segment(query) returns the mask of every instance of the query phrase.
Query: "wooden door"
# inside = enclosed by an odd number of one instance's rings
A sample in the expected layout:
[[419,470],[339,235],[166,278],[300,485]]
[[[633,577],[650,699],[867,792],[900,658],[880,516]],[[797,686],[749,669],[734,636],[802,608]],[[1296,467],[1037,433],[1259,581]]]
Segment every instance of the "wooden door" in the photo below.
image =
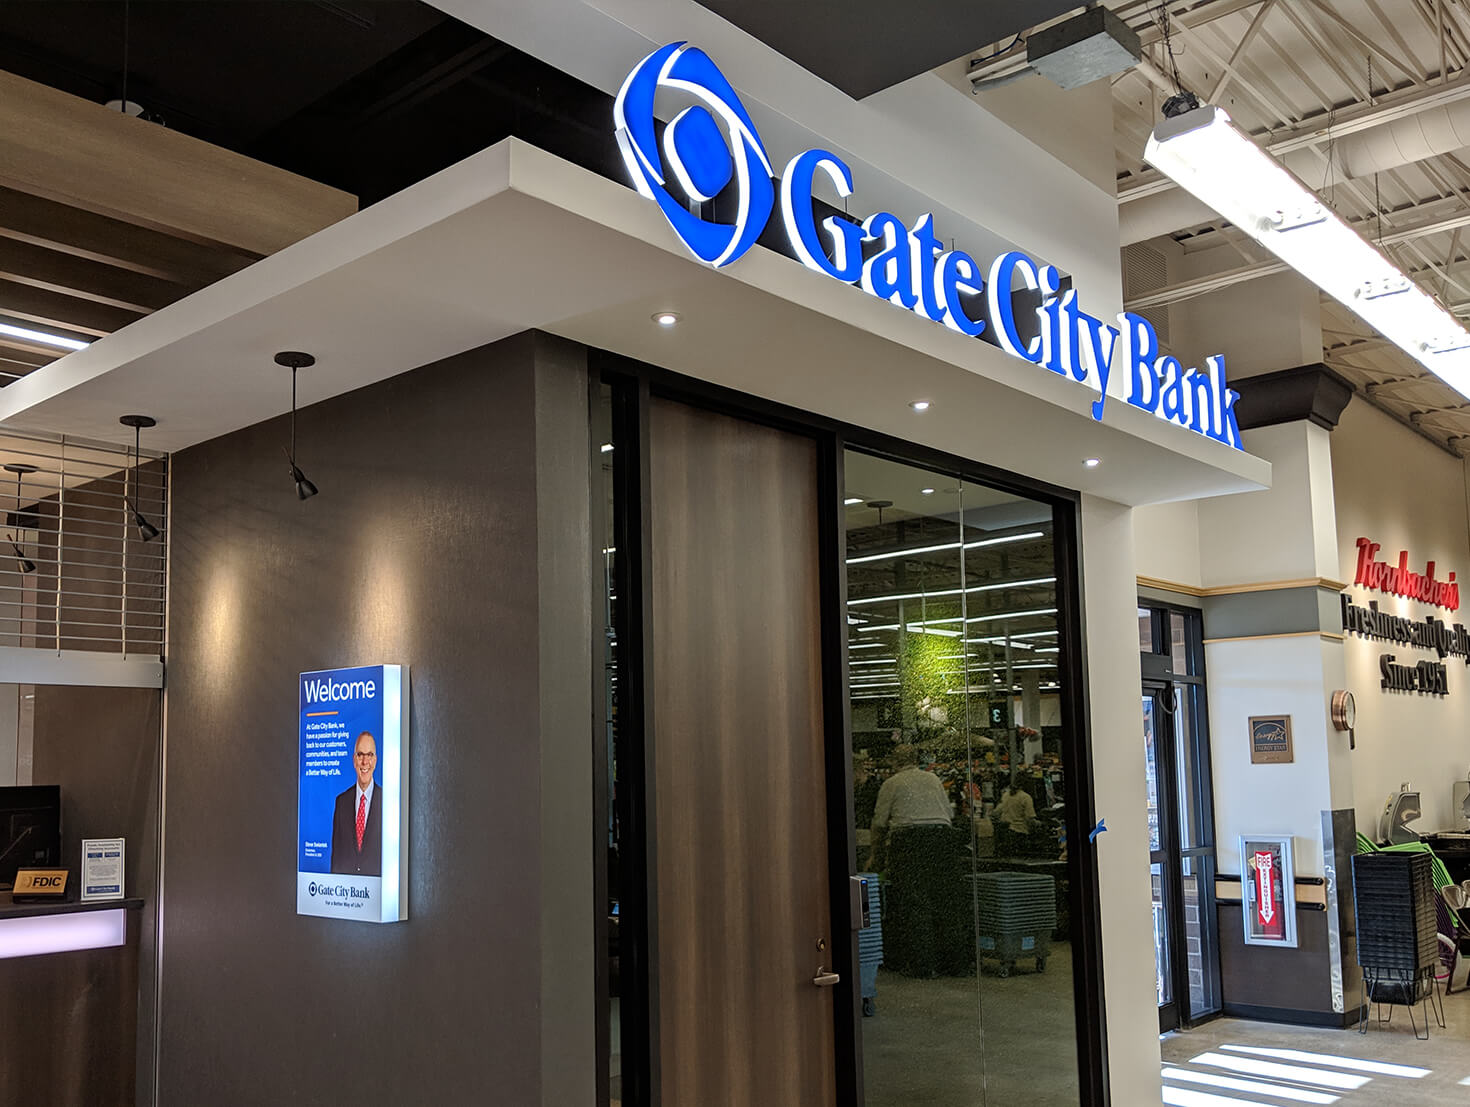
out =
[[833,990],[814,983],[819,970],[833,967],[821,684],[817,448],[810,439],[657,398],[650,412],[651,641],[653,674],[650,750],[653,766],[651,869],[655,876],[653,978],[659,1038],[656,1084],[661,1107],[836,1107]]

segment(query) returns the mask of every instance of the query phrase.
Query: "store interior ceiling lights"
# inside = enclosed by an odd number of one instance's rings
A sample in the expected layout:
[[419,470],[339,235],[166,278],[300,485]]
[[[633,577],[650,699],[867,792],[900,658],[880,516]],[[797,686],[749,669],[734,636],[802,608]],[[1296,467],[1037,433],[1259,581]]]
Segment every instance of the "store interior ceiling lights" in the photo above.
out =
[[1321,201],[1319,197],[1233,125],[1228,114],[1217,106],[1203,105],[1165,119],[1152,131],[1144,159],[1363,319],[1369,325],[1463,395],[1470,397],[1470,333],[1441,305]]

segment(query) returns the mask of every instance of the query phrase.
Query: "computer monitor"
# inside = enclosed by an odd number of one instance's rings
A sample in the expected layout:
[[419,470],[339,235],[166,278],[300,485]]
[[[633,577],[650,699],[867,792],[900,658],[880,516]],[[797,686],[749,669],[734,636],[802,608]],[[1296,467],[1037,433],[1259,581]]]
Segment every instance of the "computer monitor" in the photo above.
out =
[[60,787],[55,785],[0,787],[0,890],[13,887],[18,867],[56,867],[61,861],[61,808]]

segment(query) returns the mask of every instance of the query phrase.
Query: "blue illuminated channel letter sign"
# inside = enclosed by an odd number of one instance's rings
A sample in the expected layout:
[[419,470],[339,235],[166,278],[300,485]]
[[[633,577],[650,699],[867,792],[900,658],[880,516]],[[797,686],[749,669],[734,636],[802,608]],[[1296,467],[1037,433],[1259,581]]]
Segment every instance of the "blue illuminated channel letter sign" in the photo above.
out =
[[[821,214],[814,190],[821,179],[843,199],[855,191],[852,170],[835,152],[811,148],[790,159],[779,178],[751,118],[728,81],[703,50],[678,41],[656,49],[631,71],[614,104],[615,133],[625,165],[638,192],[657,204],[677,236],[696,258],[714,267],[728,266],[745,254],[765,230],[777,206],[792,252],[805,266],[959,332],[991,342],[1009,354],[1098,392],[1090,414],[1101,421],[1111,388],[1129,404],[1176,425],[1242,450],[1234,408],[1239,395],[1227,386],[1223,355],[1207,357],[1204,368],[1190,368],[1161,352],[1155,330],[1144,316],[1124,311],[1114,326],[1083,311],[1078,294],[1055,266],[1038,263],[1020,251],[1005,252],[984,266],[963,250],[945,249],[929,212],[908,225],[891,212],[875,212],[859,222],[840,214]],[[691,101],[659,132],[653,109],[660,94]],[[708,217],[700,208],[718,197],[723,218]]]

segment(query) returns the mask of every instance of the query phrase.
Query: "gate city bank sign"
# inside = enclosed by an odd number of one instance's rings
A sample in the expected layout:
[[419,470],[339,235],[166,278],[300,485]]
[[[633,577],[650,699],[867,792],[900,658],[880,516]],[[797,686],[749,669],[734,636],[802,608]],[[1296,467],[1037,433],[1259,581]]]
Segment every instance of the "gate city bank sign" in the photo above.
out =
[[[909,227],[891,212],[877,212],[858,223],[832,214],[818,220],[813,189],[819,174],[844,198],[854,193],[852,170],[833,152],[812,148],[790,159],[779,179],[779,210],[792,250],[805,266],[974,338],[986,333],[1003,351],[1099,392],[1090,414],[1101,421],[1112,380],[1131,406],[1237,449],[1243,449],[1234,409],[1238,394],[1227,387],[1223,355],[1206,358],[1206,369],[1186,368],[1176,358],[1161,354],[1154,327],[1141,315],[1123,312],[1116,328],[1082,310],[1076,291],[1066,286],[1059,269],[1014,250],[997,256],[986,270],[964,250],[944,249],[928,212]],[[718,269],[739,259],[763,233],[777,203],[776,172],[751,119],[729,82],[701,49],[674,41],[649,54],[627,77],[614,103],[616,138],[632,181],[642,195],[656,202],[677,236],[696,258]],[[666,124],[660,143],[653,109],[660,90],[695,100]],[[734,190],[734,221],[709,220],[689,209]],[[1012,297],[1019,291],[1039,296],[1035,327],[1019,317]],[[670,193],[670,175],[684,195]]]

